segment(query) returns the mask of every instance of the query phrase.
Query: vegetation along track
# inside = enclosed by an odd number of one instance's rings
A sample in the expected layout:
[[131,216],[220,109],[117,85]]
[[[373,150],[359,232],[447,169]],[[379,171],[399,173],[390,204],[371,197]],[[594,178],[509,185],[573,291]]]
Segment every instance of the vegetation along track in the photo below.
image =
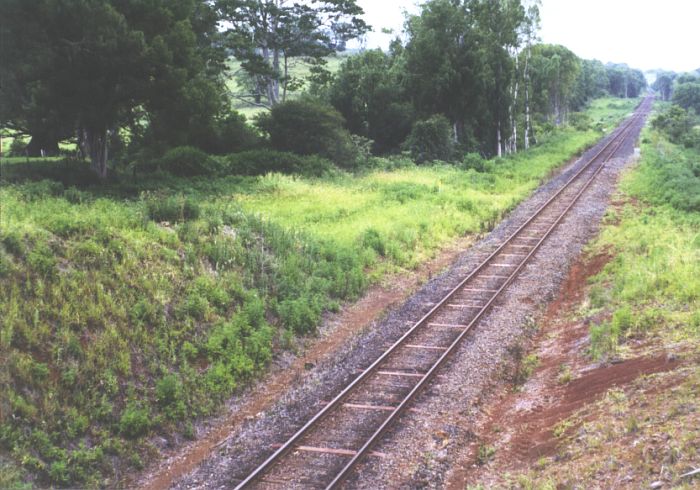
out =
[[636,129],[650,111],[652,101],[649,97],[641,103],[634,115],[618,128],[605,145],[548,200],[476,267],[453,289],[376,360],[245,479],[236,488],[333,488],[339,485],[362,459],[368,455],[383,456],[371,450],[389,426],[397,420],[403,411],[409,409],[412,401],[426,386],[462,340],[496,302],[523,268],[624,143],[637,136]]

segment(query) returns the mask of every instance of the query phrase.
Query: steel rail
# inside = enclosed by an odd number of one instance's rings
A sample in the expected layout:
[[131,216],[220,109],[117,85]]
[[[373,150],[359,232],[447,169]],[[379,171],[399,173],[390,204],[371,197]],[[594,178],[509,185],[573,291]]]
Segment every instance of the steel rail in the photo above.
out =
[[[469,281],[487,267],[489,262],[514,240],[520,232],[533,222],[556,199],[576,180],[608,149],[616,143],[615,147],[606,161],[610,159],[624,141],[624,137],[641,114],[635,114],[620,128],[610,135],[609,140],[597,153],[570,178],[515,231],[506,238],[499,247],[477,266],[455,287],[445,296],[367,368],[344,388],[334,399],[318,412],[280,447],[241,482],[236,486],[236,490],[242,489],[253,483],[283,456],[294,447],[301,438],[345,399],[347,395],[375,371],[378,366],[400,347],[456,294]],[[397,408],[392,413],[334,479],[327,488],[332,488],[339,484],[354,466],[361,459],[389,425],[425,384],[471,328],[493,304],[496,299],[511,282],[559,222],[602,169],[603,163],[587,184],[555,222],[544,236],[521,263],[516,270],[499,289],[459,336]]]
[[375,432],[336,476],[326,489],[336,488],[347,476],[354,467],[368,452],[388,428],[413,400],[443,365],[468,333],[489,310],[509,285],[514,281],[530,259],[539,249],[553,231],[566,216],[571,208],[575,205],[603,169],[605,165],[615,154],[619,148],[625,141],[625,136],[635,120],[634,116],[631,123],[625,129],[625,134],[622,135],[609,156],[599,166],[578,192],[568,206],[564,209],[538,242],[498,290],[465,327],[458,336],[435,363]]

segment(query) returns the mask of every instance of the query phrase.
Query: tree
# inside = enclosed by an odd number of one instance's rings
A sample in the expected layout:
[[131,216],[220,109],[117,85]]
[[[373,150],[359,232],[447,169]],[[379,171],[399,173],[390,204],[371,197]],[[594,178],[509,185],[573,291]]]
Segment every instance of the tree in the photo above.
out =
[[269,112],[262,113],[258,117],[258,125],[269,137],[272,148],[279,151],[287,151],[307,156],[314,155],[319,155],[332,161],[340,166],[348,168],[354,167],[357,157],[357,153],[349,133],[344,127],[344,121],[341,115],[332,107],[313,99],[305,98],[298,100],[291,100],[277,105]]
[[694,110],[696,114],[700,114],[700,81],[695,82],[681,83],[677,84],[673,94],[673,103],[685,109],[690,110],[690,109]]
[[518,32],[525,20],[525,13],[519,0],[498,1],[468,0],[457,2],[446,0],[432,0],[423,5],[421,15],[410,18],[407,23],[409,38],[406,48],[407,87],[417,110],[423,118],[435,114],[443,114],[449,119],[453,130],[453,139],[467,149],[476,149],[488,155],[502,151],[505,136],[510,133],[510,117],[514,64],[511,53],[520,43]]
[[383,153],[397,149],[409,134],[414,117],[414,111],[404,87],[403,58],[401,51],[396,49],[388,54],[378,50],[371,50],[349,58],[343,62],[330,87],[329,94],[330,103],[344,116],[348,128],[351,132],[368,138],[374,141],[374,152]]
[[610,82],[608,76],[605,66],[599,60],[581,60],[581,69],[572,100],[572,110],[581,110],[589,100],[607,95]]
[[[3,45],[2,58],[8,62],[7,70],[16,74],[8,92],[4,87],[1,96],[3,100],[16,94],[17,86],[24,86],[21,102],[14,105],[12,119],[31,121],[33,115],[39,113],[49,114],[57,126],[77,136],[82,153],[90,159],[92,168],[101,178],[106,178],[110,138],[120,126],[131,123],[134,129],[144,120],[144,110],[150,110],[154,120],[169,102],[173,107],[184,103],[177,98],[196,87],[202,88],[216,73],[216,63],[208,63],[204,58],[217,50],[209,46],[201,50],[207,32],[213,32],[215,18],[209,15],[206,2],[190,0],[45,0],[27,2],[20,0],[5,0],[3,12],[3,39],[14,39],[9,45]],[[212,84],[209,96],[217,91]]]
[[215,4],[221,19],[230,26],[227,32],[228,44],[246,72],[254,80],[255,90],[246,96],[256,99],[262,94],[266,97],[269,108],[284,100],[287,91],[293,81],[290,75],[289,64],[293,57],[305,57],[310,61],[313,73],[323,72],[323,57],[344,48],[346,42],[365,33],[369,28],[360,17],[364,13],[354,0],[316,0],[312,2],[294,2],[286,0],[216,0]]
[[673,88],[673,84],[676,74],[672,72],[659,72],[655,81],[652,86],[653,89],[659,93],[663,101],[667,101],[671,99]]
[[488,145],[496,149],[495,153],[500,156],[506,151],[511,151],[510,145],[506,145],[506,139],[515,125],[513,114],[518,84],[517,53],[521,40],[519,34],[522,26],[526,27],[526,14],[520,0],[502,0],[498,2],[489,1],[477,2],[473,5],[476,15],[476,28],[482,40],[479,46],[486,52],[485,71],[481,74],[485,79],[483,85],[486,89],[485,103],[492,122]]
[[580,60],[576,55],[564,46],[558,45],[539,44],[533,47],[532,64],[532,70],[531,74],[533,91],[533,109],[558,124],[565,122],[572,100],[580,71]]
[[635,98],[639,96],[641,92],[647,85],[646,79],[641,71],[632,69],[624,64],[610,64],[606,66],[610,83],[609,91],[611,95],[622,98]]

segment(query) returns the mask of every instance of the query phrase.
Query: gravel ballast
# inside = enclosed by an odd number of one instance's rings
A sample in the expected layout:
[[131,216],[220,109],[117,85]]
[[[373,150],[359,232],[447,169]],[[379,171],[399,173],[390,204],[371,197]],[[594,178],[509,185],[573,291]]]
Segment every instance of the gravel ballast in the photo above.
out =
[[[459,448],[471,441],[470,420],[478,409],[480,399],[494,382],[503,377],[504,367],[513,357],[513,352],[532,329],[547,302],[553,297],[573,261],[580,253],[582,248],[596,233],[620,173],[634,152],[634,145],[627,142],[610,162],[509,288],[507,293],[467,337],[455,355],[414,405],[417,410],[404,415],[376,449],[388,456],[368,459],[345,485],[355,488],[441,487],[452,458]],[[522,203],[491,233],[460,256],[449,270],[429,281],[414,295],[374,324],[368,331],[356,337],[336,356],[315,366],[271,409],[236,428],[213,456],[176,484],[175,488],[231,488],[274,451],[273,445],[285,441],[343,387],[382,353],[386,345],[395,341],[436,302],[459,283],[461,279],[567,181],[607,140],[609,136],[541,187],[528,199]]]

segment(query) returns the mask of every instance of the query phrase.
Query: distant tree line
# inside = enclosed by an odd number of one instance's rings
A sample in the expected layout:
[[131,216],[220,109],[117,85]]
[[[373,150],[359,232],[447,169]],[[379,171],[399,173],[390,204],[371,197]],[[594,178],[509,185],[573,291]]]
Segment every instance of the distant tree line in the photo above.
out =
[[[355,0],[327,0],[303,3],[286,0],[4,0],[0,28],[0,126],[31,137],[25,152],[30,155],[57,154],[59,141],[72,138],[97,175],[105,179],[111,155],[154,163],[171,148],[184,146],[218,155],[261,149],[321,157],[342,167],[355,168],[373,154],[410,151],[417,160],[449,159],[469,151],[488,156],[512,153],[536,143],[540,128],[567,123],[570,112],[580,110],[592,98],[607,94],[619,97],[637,97],[647,84],[642,73],[625,66],[582,60],[565,47],[537,43],[538,2],[525,0],[431,0],[422,5],[420,14],[406,19],[406,41],[395,40],[387,52],[372,50],[348,57],[336,74],[326,68],[326,58],[369,29]],[[251,125],[230,107],[233,99],[269,109]],[[291,67],[301,59],[308,66],[307,76],[294,76]],[[230,92],[225,81],[234,75],[244,91]],[[227,60],[233,55],[239,63],[236,73],[228,71]],[[195,151],[178,152],[192,160]]]
[[681,74],[667,71],[658,72],[652,87],[662,100],[671,102],[670,106],[652,121],[652,125],[666,134],[671,141],[700,150],[700,132],[697,128],[700,123],[700,70]]

